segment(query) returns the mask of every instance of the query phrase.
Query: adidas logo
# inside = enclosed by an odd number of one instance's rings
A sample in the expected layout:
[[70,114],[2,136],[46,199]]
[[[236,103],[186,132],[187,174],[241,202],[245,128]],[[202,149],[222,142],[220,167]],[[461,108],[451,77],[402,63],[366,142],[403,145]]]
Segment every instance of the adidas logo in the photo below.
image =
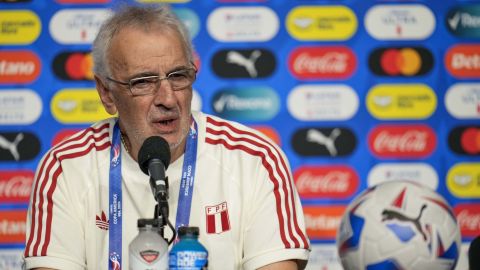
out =
[[103,230],[108,230],[109,226],[109,223],[107,219],[104,211],[102,211],[101,216],[100,218],[97,214],[96,217],[96,223],[97,227]]

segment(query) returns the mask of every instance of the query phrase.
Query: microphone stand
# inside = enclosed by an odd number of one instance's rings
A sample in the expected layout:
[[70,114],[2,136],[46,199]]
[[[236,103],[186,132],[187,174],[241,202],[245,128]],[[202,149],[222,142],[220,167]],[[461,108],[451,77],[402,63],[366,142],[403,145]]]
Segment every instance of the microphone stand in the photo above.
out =
[[[169,213],[168,196],[168,177],[165,177],[165,185],[160,185],[156,184],[154,179],[150,178],[151,187],[152,187],[157,203],[154,210],[154,219],[158,219],[160,222],[160,227],[159,234],[167,241],[169,246],[173,242],[176,237],[176,231],[174,227],[171,223],[168,218]],[[172,230],[173,234],[170,240],[164,237],[164,228],[166,224]]]

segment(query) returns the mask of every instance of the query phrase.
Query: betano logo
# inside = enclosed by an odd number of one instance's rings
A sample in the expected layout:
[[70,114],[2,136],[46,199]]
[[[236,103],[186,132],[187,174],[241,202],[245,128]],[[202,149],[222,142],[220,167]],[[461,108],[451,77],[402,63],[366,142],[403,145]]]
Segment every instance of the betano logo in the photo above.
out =
[[56,93],[51,102],[51,110],[54,117],[59,122],[68,124],[74,123],[78,123],[82,124],[87,123],[92,123],[106,118],[111,116],[105,111],[103,106],[96,90],[94,89],[63,89]]
[[311,205],[307,205],[303,207],[305,219],[305,224],[308,235],[310,239],[315,240],[334,240],[336,236],[337,230],[340,224],[341,219],[346,207],[345,205],[337,205],[325,206],[317,205],[315,206]]
[[447,186],[450,192],[457,197],[462,198],[480,198],[480,184],[478,180],[480,177],[480,163],[465,162],[455,164],[448,172],[447,175]]
[[458,37],[465,38],[480,38],[480,4],[472,4],[470,5],[463,5],[459,7],[454,8],[449,11],[446,20],[446,24],[449,31],[453,34]]
[[286,27],[289,34],[294,38],[303,41],[330,41],[341,41],[349,39],[355,34],[358,26],[357,18],[352,10],[345,6],[297,6],[288,13],[286,20]]
[[426,6],[419,4],[411,4],[406,5],[376,5],[369,9],[365,16],[365,26],[368,33],[374,38],[380,40],[423,40],[427,38],[433,33],[436,24],[435,17],[431,10]]
[[17,244],[25,244],[26,221],[27,211],[26,209],[20,209],[18,210],[14,210],[0,211],[0,245]]
[[446,109],[452,116],[458,119],[480,119],[480,83],[458,83],[453,85],[448,89],[444,99]]
[[384,120],[389,119],[424,119],[430,117],[435,110],[437,105],[437,99],[433,90],[425,84],[380,84],[375,86],[368,92],[366,100],[368,110],[375,118]]
[[41,30],[41,22],[39,17],[34,12],[27,10],[11,10],[5,11],[0,11],[0,45],[27,45],[33,43],[37,39],[40,34]]
[[432,68],[434,64],[434,59],[429,50],[421,47],[391,47],[389,48],[377,48],[369,55],[369,68],[374,74],[382,76],[404,76],[406,77],[423,75],[429,72]]
[[64,80],[93,80],[94,76],[93,71],[93,60],[91,52],[87,51],[78,51],[76,52],[63,52],[59,54],[54,58],[52,66],[55,75]]
[[357,60],[355,55],[351,49],[345,46],[317,46],[305,47],[307,46],[295,48],[289,56],[288,62],[289,70],[296,78],[304,80],[307,79],[345,79],[351,76],[356,69],[357,64]]
[[36,80],[39,75],[41,71],[41,63],[39,58],[36,54],[31,51],[25,50],[21,50],[17,51],[0,51],[0,84],[24,84],[31,83]]
[[449,73],[453,76],[459,78],[480,78],[480,45],[468,44],[460,44],[452,47],[448,50],[445,56],[445,65]]
[[455,128],[451,130],[448,139],[448,143],[451,150],[456,153],[464,155],[480,156],[480,126],[461,126]]

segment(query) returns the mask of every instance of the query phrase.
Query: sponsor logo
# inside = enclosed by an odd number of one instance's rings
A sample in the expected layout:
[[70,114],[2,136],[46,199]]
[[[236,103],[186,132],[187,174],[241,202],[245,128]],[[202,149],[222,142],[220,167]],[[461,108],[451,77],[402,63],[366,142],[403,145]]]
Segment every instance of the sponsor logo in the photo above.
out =
[[0,171],[0,203],[28,203],[30,195],[33,182],[34,175],[35,174],[31,171],[22,170],[24,171]]
[[0,254],[0,269],[5,270],[11,270],[22,269],[24,261],[23,258],[23,249],[8,249],[2,248]]
[[480,83],[457,83],[450,87],[447,91],[445,98],[445,105],[448,112],[454,117],[458,119],[476,119],[480,118]]
[[349,8],[345,6],[297,6],[288,13],[286,20],[286,27],[289,34],[294,38],[303,41],[334,40],[339,41],[346,40],[352,37],[356,32],[358,25],[357,19],[354,12]]
[[104,20],[109,17],[110,13],[107,9],[63,9],[54,14],[50,21],[49,28],[50,34],[55,41],[61,44],[91,44]]
[[423,5],[417,4],[406,5],[376,5],[369,9],[365,16],[365,26],[368,33],[374,38],[380,40],[423,40],[429,37],[434,31],[436,23],[434,15],[430,9]]
[[480,206],[476,204],[470,204],[460,203],[453,208],[462,237],[477,237],[480,233]]
[[462,44],[460,45],[456,45],[448,49],[448,50],[445,56],[445,64],[446,68],[451,75],[458,78],[480,78],[480,45]]
[[274,128],[269,126],[256,125],[251,127],[258,131],[259,131],[265,135],[272,140],[275,144],[280,145],[281,145],[281,138],[278,133]]
[[322,244],[311,244],[311,249],[308,261],[308,269],[334,270],[342,270],[344,269],[341,264],[336,245],[332,244],[320,243]]
[[311,206],[307,205],[303,207],[305,219],[305,223],[307,234],[311,240],[334,240],[336,237],[337,228],[338,228],[340,224],[341,218],[347,206],[342,205],[332,206]]
[[268,87],[244,87],[240,88],[230,88],[224,89],[216,93],[212,102],[212,108],[218,115],[229,119],[246,120],[269,120],[276,116],[280,108],[280,103],[279,98],[275,91]]
[[289,56],[289,69],[293,76],[299,79],[345,79],[351,76],[355,70],[357,65],[356,56],[350,48],[343,46],[319,47],[300,47],[295,49]]
[[26,10],[5,10],[0,12],[0,45],[27,45],[33,43],[37,39],[40,34],[41,30],[41,22],[39,17],[34,12]]
[[110,115],[105,111],[97,92],[95,89],[62,89],[56,93],[51,102],[51,110],[53,115],[56,120],[62,123],[91,123],[110,117]]
[[215,9],[208,17],[207,22],[207,28],[209,33],[215,40],[223,42],[244,42],[248,41],[253,42],[262,42],[271,40],[277,33],[279,29],[279,19],[275,12],[269,8],[265,7],[255,7],[223,7]]
[[[0,0],[0,3],[7,3],[5,4],[14,3],[19,3],[23,2],[23,3],[27,2],[31,2],[31,0]],[[0,268],[0,269],[4,269],[5,268]]]
[[297,130],[293,136],[292,140],[292,144],[294,151],[303,156],[318,156],[337,157],[350,155],[356,147],[357,141],[355,135],[350,129],[338,127],[333,128],[305,128]]
[[415,182],[428,187],[433,190],[437,189],[439,181],[438,175],[434,168],[430,165],[426,163],[381,163],[374,166],[370,171],[367,178],[368,187],[374,186],[378,184],[386,182],[401,181],[408,181]]
[[61,4],[89,4],[104,3],[108,3],[112,1],[110,0],[54,0],[57,2]]
[[451,131],[448,138],[448,143],[451,150],[456,153],[465,155],[480,156],[480,126],[460,126],[462,127],[457,127],[452,130]]
[[228,211],[227,202],[224,202],[217,205],[211,206],[205,206],[206,220],[206,234],[219,234],[230,230],[229,216]]
[[26,223],[27,209],[23,210],[0,211],[0,244],[25,244],[25,233]]
[[375,118],[382,119],[424,119],[430,117],[435,110],[437,105],[437,99],[435,93],[429,86],[422,84],[379,84],[372,88],[367,95],[367,109]]
[[63,52],[59,54],[54,58],[52,66],[54,71],[55,75],[61,79],[66,80],[94,80],[93,67],[93,60],[91,52],[83,51],[79,51],[77,52]]
[[303,166],[297,169],[294,174],[295,183],[299,194],[302,199],[330,198],[335,199],[344,199],[352,196],[357,191],[359,184],[359,177],[353,168],[345,165],[330,165],[326,166]]
[[430,51],[421,47],[391,47],[387,48],[379,48],[374,50],[369,57],[369,68],[374,74],[382,76],[399,76],[406,77],[423,75],[429,72],[432,68],[434,64],[434,58]]
[[53,139],[52,140],[52,146],[56,145],[61,142],[65,140],[79,131],[81,130],[79,129],[65,129],[61,130],[55,134]]
[[480,4],[475,4],[473,5],[464,5],[450,10],[447,15],[446,20],[447,29],[456,36],[463,38],[480,38]]
[[20,161],[31,160],[37,156],[40,151],[40,142],[38,138],[33,134],[28,132],[0,132],[0,161]]
[[174,8],[173,10],[175,14],[183,23],[186,27],[191,38],[192,39],[196,37],[200,29],[200,24],[201,24],[200,20],[198,16],[195,12],[190,9],[186,8]]
[[287,107],[290,114],[300,121],[315,121],[338,120],[347,120],[353,117],[357,112],[359,105],[359,99],[355,91],[347,85],[336,84],[334,85],[301,85],[294,88],[289,94],[287,100]]
[[105,211],[102,211],[99,217],[97,214],[95,218],[96,226],[102,230],[108,230],[109,228],[109,221],[106,216]]
[[30,83],[37,79],[40,73],[41,69],[41,63],[39,57],[35,53],[25,50],[20,51],[0,51],[0,84],[19,84]]
[[435,133],[429,126],[420,124],[414,125],[380,125],[374,128],[370,133],[368,137],[368,141],[370,150],[375,156],[383,158],[404,158],[413,159],[424,158],[430,156],[436,148],[437,140]]
[[465,162],[456,164],[447,172],[447,186],[450,192],[454,195],[460,198],[480,198],[480,184],[478,180],[480,177],[480,163],[472,163]]
[[276,65],[276,61],[274,56],[270,51],[263,49],[246,49],[242,50],[230,49],[225,50],[221,50],[214,55],[212,61],[212,68],[216,75],[225,78],[261,78],[270,76],[274,72]]
[[17,124],[26,125],[33,123],[38,119],[43,109],[43,105],[41,99],[37,93],[27,89],[3,89],[0,92],[0,125],[13,125]]

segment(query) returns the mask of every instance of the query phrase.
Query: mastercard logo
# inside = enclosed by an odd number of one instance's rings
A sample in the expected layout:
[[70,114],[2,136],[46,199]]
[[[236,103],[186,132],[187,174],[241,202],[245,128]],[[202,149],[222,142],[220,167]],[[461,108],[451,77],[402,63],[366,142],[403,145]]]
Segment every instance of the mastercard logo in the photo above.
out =
[[480,126],[460,126],[462,127],[457,127],[452,130],[449,135],[448,140],[449,146],[453,152],[460,154],[467,155],[473,155],[480,156]]
[[378,48],[371,53],[369,57],[369,68],[374,74],[382,76],[406,76],[404,77],[424,75],[429,72],[432,68],[434,64],[434,59],[429,50],[421,47],[396,47],[392,48]]
[[64,80],[93,80],[94,77],[93,72],[93,59],[91,53],[86,51],[80,52],[63,52],[56,56],[53,61],[52,67],[55,75]]

